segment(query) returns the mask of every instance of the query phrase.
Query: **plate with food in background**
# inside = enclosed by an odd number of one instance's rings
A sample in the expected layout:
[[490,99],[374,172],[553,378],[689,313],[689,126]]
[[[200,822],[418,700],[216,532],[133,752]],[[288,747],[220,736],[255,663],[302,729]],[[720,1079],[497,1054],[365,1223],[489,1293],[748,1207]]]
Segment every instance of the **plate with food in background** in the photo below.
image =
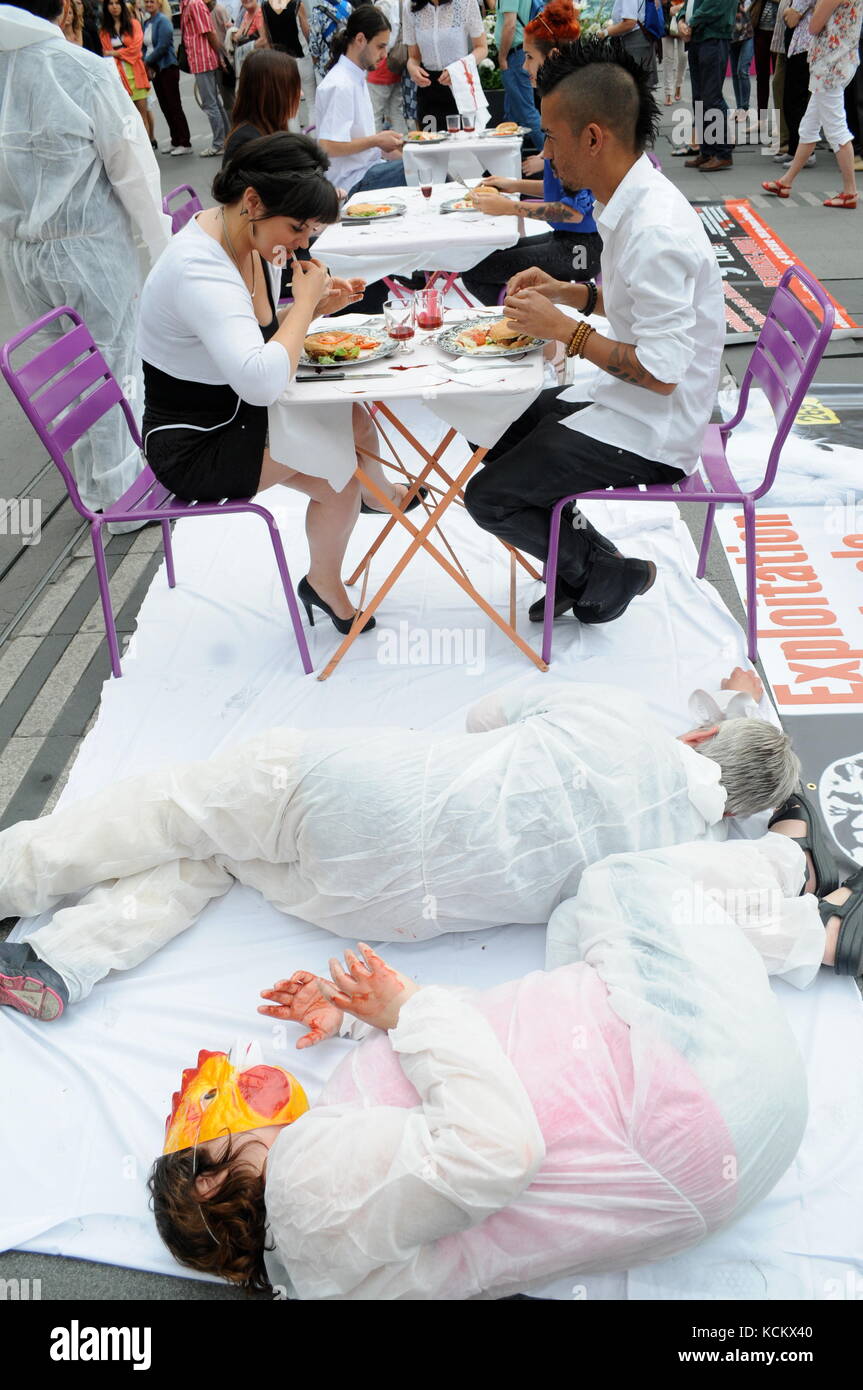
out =
[[484,137],[491,137],[510,138],[523,135],[530,133],[529,128],[521,126],[514,122],[505,122],[500,123],[495,127],[486,129],[482,133]]
[[407,208],[403,202],[393,199],[374,201],[364,201],[353,204],[343,209],[341,216],[341,221],[360,222],[368,222],[391,219],[403,216]]
[[413,131],[408,133],[405,137],[405,144],[435,144],[443,142],[448,139],[448,132]]
[[362,364],[392,355],[400,345],[391,339],[374,333],[370,334],[333,329],[316,332],[306,335],[299,361],[301,367],[347,367],[358,363]]
[[444,350],[459,355],[496,357],[517,355],[544,346],[547,341],[524,332],[504,317],[493,319],[475,317],[445,328],[437,337],[437,344]]
[[441,204],[440,213],[450,213],[470,211],[479,211],[477,205],[473,200],[473,194],[498,192],[500,191],[489,186],[480,184],[467,192],[460,197]]

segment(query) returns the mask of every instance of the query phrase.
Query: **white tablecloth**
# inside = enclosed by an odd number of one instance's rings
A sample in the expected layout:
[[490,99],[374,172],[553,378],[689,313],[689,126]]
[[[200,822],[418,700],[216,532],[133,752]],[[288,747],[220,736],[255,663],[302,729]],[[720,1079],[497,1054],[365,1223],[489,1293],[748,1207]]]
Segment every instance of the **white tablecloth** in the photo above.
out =
[[[292,382],[274,407],[269,408],[269,449],[274,460],[314,476],[326,478],[340,492],[353,475],[356,464],[351,417],[353,402],[419,400],[436,416],[477,444],[488,448],[531,403],[542,387],[544,372],[543,356],[537,351],[513,362],[497,359],[458,375],[452,364],[465,361],[442,351],[433,340],[436,334],[418,331],[409,351],[355,368],[347,367],[344,380],[322,378],[312,383]],[[369,332],[380,323],[357,314],[314,322],[312,331],[329,325],[347,329],[363,324]],[[447,311],[447,324],[470,316],[470,311]],[[377,375],[389,371],[391,380]],[[364,372],[376,374],[365,380]]]
[[484,171],[502,177],[521,178],[522,141],[520,136],[509,137],[461,133],[450,136],[440,144],[417,143],[406,142],[402,152],[407,182],[412,185],[418,182],[416,171],[417,162],[430,161],[435,169],[437,179],[443,180],[447,172],[468,177],[480,177]]
[[342,221],[327,228],[316,241],[314,255],[326,263],[335,276],[360,276],[370,283],[386,276],[411,275],[416,269],[458,271],[470,269],[494,251],[514,246],[521,235],[534,236],[549,232],[548,223],[532,220],[527,223],[515,216],[491,217],[478,211],[444,214],[439,211],[441,204],[458,198],[465,191],[459,183],[434,184],[429,200],[424,199],[418,189],[401,187],[354,195],[347,204],[394,199],[406,203],[406,215],[392,220],[352,226]]

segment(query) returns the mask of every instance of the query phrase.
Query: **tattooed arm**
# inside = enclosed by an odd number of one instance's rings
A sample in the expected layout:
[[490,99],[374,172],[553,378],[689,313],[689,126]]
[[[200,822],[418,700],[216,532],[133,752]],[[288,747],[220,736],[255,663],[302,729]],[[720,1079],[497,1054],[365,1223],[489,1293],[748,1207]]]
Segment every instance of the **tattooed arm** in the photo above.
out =
[[568,203],[560,202],[544,203],[522,202],[518,204],[517,210],[519,215],[525,218],[542,220],[551,223],[558,223],[571,222],[576,224],[584,220],[584,215]]
[[635,345],[618,342],[593,333],[585,346],[584,358],[616,378],[628,384],[638,386],[662,395],[669,395],[675,390],[676,384],[663,382],[654,377],[639,361]]

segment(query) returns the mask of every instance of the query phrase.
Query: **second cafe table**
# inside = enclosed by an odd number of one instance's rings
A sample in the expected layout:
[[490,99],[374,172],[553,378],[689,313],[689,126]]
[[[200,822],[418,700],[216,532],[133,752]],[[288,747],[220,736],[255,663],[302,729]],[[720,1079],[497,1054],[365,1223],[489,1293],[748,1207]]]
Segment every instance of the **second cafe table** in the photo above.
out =
[[520,136],[509,137],[461,132],[449,135],[441,143],[405,142],[402,153],[406,177],[409,184],[418,183],[416,172],[417,161],[423,161],[428,158],[436,172],[436,179],[443,181],[448,173],[477,178],[486,170],[491,175],[521,179],[522,141]]
[[440,212],[441,203],[457,198],[466,191],[458,183],[434,184],[429,200],[424,199],[418,188],[398,187],[353,195],[346,205],[394,200],[404,202],[407,210],[402,217],[375,223],[351,225],[349,218],[327,227],[314,244],[313,254],[327,265],[333,275],[340,277],[360,277],[371,283],[387,276],[410,275],[417,269],[461,272],[472,268],[494,251],[514,246],[521,236],[541,236],[550,230],[548,223],[511,216],[488,216],[478,211],[446,214]]
[[[292,382],[269,413],[270,451],[274,459],[292,467],[302,457],[304,471],[327,478],[339,492],[354,473],[392,516],[348,583],[353,583],[368,568],[382,540],[396,524],[404,526],[413,538],[403,556],[362,610],[318,679],[327,679],[352,643],[366,618],[375,611],[413,555],[423,547],[508,637],[543,671],[548,666],[513,628],[514,580],[510,591],[510,624],[474,589],[456,556],[440,533],[455,565],[438,550],[429,537],[494,442],[533,401],[544,383],[544,362],[538,350],[515,361],[499,359],[461,373],[454,366],[454,358],[437,347],[433,333],[418,333],[409,353],[369,363],[367,367],[346,368],[343,380],[322,374],[312,382]],[[432,487],[424,521],[415,524],[411,516],[396,508],[356,462],[351,417],[354,402],[376,407],[376,421],[397,462],[382,459],[383,464],[400,468],[413,496],[421,484]],[[396,409],[399,399],[419,400],[450,427],[441,442],[431,454],[399,419]],[[458,432],[470,437],[476,446],[470,460],[452,477],[440,462]],[[382,422],[397,433],[420,455],[425,465],[414,478],[401,463]],[[347,328],[369,321],[360,315],[318,321],[314,328],[327,324]],[[533,578],[540,578],[527,561],[507,547]]]

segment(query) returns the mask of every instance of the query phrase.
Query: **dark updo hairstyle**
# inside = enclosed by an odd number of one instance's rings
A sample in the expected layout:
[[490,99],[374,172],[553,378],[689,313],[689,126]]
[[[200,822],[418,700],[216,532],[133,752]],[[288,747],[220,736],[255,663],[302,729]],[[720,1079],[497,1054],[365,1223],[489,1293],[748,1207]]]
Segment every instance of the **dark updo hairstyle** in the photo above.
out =
[[390,23],[386,15],[372,4],[365,3],[357,6],[353,9],[344,28],[338,31],[331,41],[331,56],[327,71],[333,68],[356,37],[361,34],[369,41],[380,33],[391,29]]
[[211,194],[219,204],[226,205],[238,202],[246,188],[254,188],[266,210],[257,221],[269,217],[289,217],[302,222],[334,223],[339,217],[339,201],[334,186],[326,177],[325,171],[329,165],[328,158],[315,141],[306,136],[287,132],[276,132],[245,143],[214,178]]
[[232,131],[244,124],[250,124],[264,135],[286,130],[289,120],[296,115],[301,100],[301,82],[296,60],[281,49],[267,48],[253,51],[243,63],[240,72],[232,116]]

